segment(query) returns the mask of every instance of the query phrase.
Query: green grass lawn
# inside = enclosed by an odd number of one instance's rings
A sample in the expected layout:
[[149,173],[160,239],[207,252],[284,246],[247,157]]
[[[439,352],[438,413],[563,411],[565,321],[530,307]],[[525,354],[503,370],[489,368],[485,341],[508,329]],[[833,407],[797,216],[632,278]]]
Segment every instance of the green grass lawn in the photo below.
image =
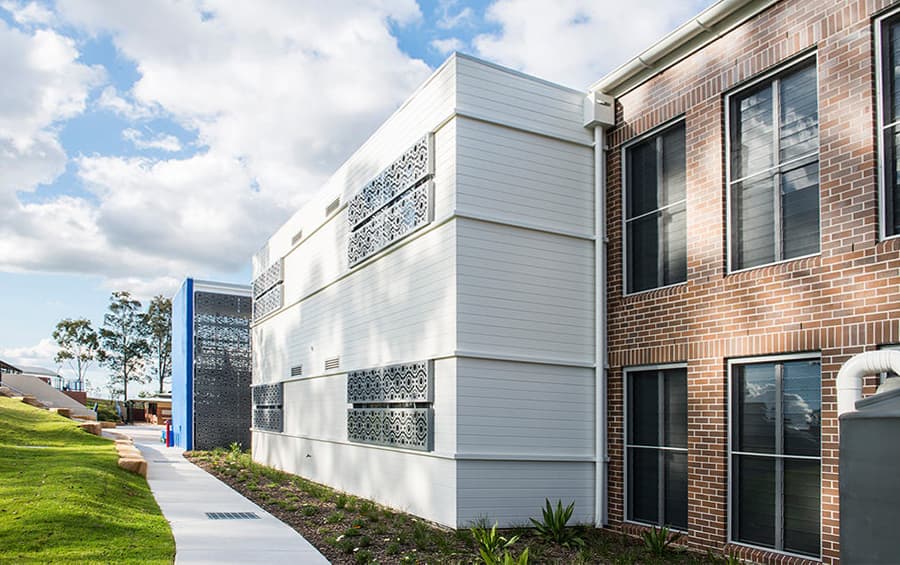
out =
[[82,432],[71,420],[0,396],[0,563],[172,563],[175,550],[172,533],[143,477],[118,469],[116,452],[112,441]]

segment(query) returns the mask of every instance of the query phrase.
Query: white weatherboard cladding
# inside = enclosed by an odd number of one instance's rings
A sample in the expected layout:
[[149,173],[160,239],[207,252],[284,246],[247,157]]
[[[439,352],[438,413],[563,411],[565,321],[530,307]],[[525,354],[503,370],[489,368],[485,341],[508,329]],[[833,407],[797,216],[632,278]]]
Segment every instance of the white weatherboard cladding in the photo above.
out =
[[562,456],[592,458],[594,453],[594,369],[588,368],[462,358],[458,360],[457,449],[461,454],[485,454],[502,455],[527,454],[531,456]]
[[546,498],[555,505],[557,500],[562,501],[564,506],[574,501],[575,507],[571,524],[593,522],[594,498],[594,464],[590,462],[493,461],[459,461],[456,471],[457,481],[457,518],[459,527],[466,527],[476,520],[486,517],[488,523],[498,522],[500,528],[527,523],[529,517],[539,517]]
[[[403,105],[343,164],[307,204],[278,229],[262,249],[253,258],[253,274],[254,278],[272,262],[285,255],[293,246],[291,242],[294,235],[301,230],[308,235],[320,227],[326,221],[325,208],[336,198],[340,197],[342,205],[349,201],[359,189],[381,172],[425,134],[438,128],[440,124],[452,116],[456,97],[456,65],[452,59],[443,66]],[[345,215],[341,223],[346,223]]]
[[499,220],[543,229],[593,237],[593,192],[584,188],[591,186],[593,179],[593,153],[591,148],[461,117],[457,119],[457,208],[460,214],[491,217]]
[[396,450],[345,444],[259,432],[253,434],[253,454],[256,461],[329,485],[339,490],[377,501],[384,505],[408,512],[445,525],[456,525],[456,461]]
[[457,57],[456,81],[457,85],[457,111],[463,115],[473,115],[479,118],[515,127],[523,130],[571,140],[588,145],[593,143],[592,132],[583,127],[583,110],[584,92],[569,89],[517,73],[504,70],[464,57]]
[[457,248],[457,348],[463,352],[472,351],[504,357],[544,358],[577,364],[592,364],[594,356],[593,321],[594,275],[593,273],[593,241],[459,218]]
[[[388,254],[296,304],[287,303],[282,311],[254,328],[254,382],[266,382],[288,378],[290,367],[303,364],[305,375],[323,374],[325,359],[340,355],[341,371],[360,369],[410,360],[426,359],[452,350],[454,342],[455,302],[455,262],[454,258],[455,222],[448,222],[404,243]],[[291,287],[291,278],[288,272],[285,285]]]

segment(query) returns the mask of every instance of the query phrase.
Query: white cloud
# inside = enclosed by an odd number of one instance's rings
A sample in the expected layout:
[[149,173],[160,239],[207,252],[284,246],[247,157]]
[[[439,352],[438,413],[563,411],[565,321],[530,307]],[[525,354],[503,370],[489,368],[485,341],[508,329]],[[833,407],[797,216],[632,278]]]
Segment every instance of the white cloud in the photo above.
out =
[[457,51],[461,51],[465,45],[463,41],[458,38],[449,38],[445,39],[434,39],[429,45],[442,55],[447,55],[452,52]]
[[500,26],[500,32],[479,35],[472,41],[479,55],[508,66],[577,88],[584,89],[609,71],[636,55],[709,4],[710,0],[675,2],[668,0],[642,0],[638,2],[623,2],[615,0],[558,0],[552,3],[541,0],[498,0],[487,9],[485,17],[489,21]]
[[57,370],[61,366],[55,362],[54,358],[59,349],[55,342],[49,338],[44,338],[36,344],[29,346],[0,349],[0,358],[17,367],[40,367],[53,370]]
[[459,0],[439,0],[438,11],[440,15],[436,23],[437,27],[441,29],[452,29],[474,24],[474,20],[475,14],[471,7],[465,7],[458,10]]
[[158,112],[152,107],[129,101],[119,95],[117,89],[111,85],[104,88],[100,95],[95,102],[97,106],[103,109],[109,110],[118,115],[131,121],[146,119],[155,116]]
[[53,12],[45,6],[33,1],[27,3],[7,0],[0,3],[0,7],[10,13],[16,22],[23,25],[28,25],[49,24],[55,22],[55,16]]
[[168,152],[176,152],[181,150],[182,146],[180,141],[175,135],[161,133],[148,139],[144,135],[141,131],[132,128],[128,128],[122,131],[123,138],[133,143],[138,149],[156,149]]

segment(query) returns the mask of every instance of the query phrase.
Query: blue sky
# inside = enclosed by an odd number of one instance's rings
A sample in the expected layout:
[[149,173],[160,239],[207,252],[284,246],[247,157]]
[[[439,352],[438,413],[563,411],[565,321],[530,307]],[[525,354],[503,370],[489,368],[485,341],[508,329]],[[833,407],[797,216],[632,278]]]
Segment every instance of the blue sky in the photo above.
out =
[[[145,301],[156,294],[172,295],[183,276],[247,283],[250,277],[249,257],[454,49],[576,88],[584,88],[712,3],[708,0],[638,0],[628,3],[605,0],[495,0],[476,2],[457,0],[354,0],[237,2],[226,0],[152,0],[110,3],[93,0],[0,1],[0,72],[5,78],[0,95],[0,312],[0,359],[54,367],[51,331],[63,317],[89,317],[99,326],[111,291],[126,289]],[[88,377],[96,388],[103,388],[104,371],[96,367]]]

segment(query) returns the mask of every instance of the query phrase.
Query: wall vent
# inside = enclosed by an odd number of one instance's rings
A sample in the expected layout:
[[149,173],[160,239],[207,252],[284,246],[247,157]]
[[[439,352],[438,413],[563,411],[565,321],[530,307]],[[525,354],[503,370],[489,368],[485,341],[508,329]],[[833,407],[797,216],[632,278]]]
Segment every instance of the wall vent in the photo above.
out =
[[324,366],[326,371],[329,370],[334,370],[339,368],[340,364],[340,357],[336,356],[325,360]]
[[297,365],[299,366],[295,366],[291,367],[290,372],[291,377],[295,377],[302,376],[303,372],[302,365]]
[[303,230],[299,230],[301,231],[296,232],[292,238],[291,243],[292,246],[297,244],[302,238],[303,234]]
[[326,217],[331,215],[333,213],[339,208],[340,204],[340,197],[338,197],[327,206],[325,211]]

